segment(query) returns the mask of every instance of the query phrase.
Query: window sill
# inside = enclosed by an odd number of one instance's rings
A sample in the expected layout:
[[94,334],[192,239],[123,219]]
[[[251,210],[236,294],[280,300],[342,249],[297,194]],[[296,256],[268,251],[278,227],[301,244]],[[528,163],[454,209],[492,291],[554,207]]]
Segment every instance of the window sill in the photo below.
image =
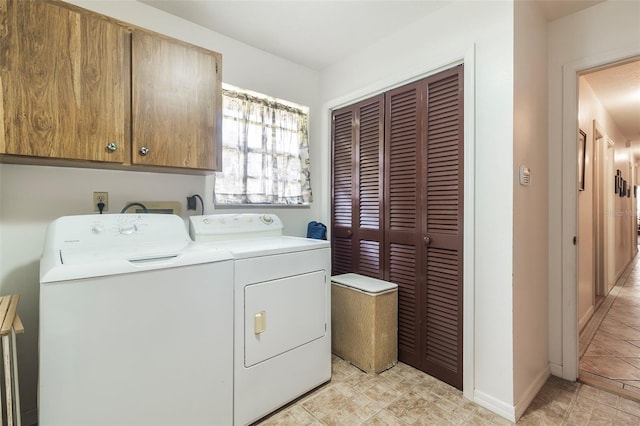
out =
[[263,204],[254,203],[248,204],[214,204],[215,209],[228,209],[251,208],[261,208],[259,209],[272,208],[276,209],[285,208],[310,208],[310,204],[271,204],[267,203]]

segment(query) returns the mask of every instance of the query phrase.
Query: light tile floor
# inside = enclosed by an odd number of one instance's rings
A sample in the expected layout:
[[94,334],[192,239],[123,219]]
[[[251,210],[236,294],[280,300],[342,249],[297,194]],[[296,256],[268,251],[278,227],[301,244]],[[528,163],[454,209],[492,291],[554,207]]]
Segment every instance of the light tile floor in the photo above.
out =
[[640,401],[640,265],[637,257],[605,299],[581,334],[581,351],[585,353],[581,357],[579,366],[580,370],[579,379],[584,382],[621,394],[627,397]]
[[[517,424],[522,425],[640,425],[640,308],[640,255],[626,271],[580,335],[580,383],[569,382],[555,377],[550,377]],[[509,421],[464,398],[461,392],[413,368],[401,363],[379,375],[367,374],[338,357],[333,357],[331,381],[259,422],[260,426],[285,425],[337,425],[341,426],[374,425],[510,425]]]
[[[342,426],[377,425],[510,425],[509,421],[464,398],[460,391],[402,363],[378,375],[365,373],[340,358],[334,357],[332,365],[332,378],[330,382],[310,393],[258,423],[262,426],[285,425],[297,426],[308,425],[331,425]],[[522,425],[640,425],[640,403],[584,384],[565,381],[551,376],[517,424]]]

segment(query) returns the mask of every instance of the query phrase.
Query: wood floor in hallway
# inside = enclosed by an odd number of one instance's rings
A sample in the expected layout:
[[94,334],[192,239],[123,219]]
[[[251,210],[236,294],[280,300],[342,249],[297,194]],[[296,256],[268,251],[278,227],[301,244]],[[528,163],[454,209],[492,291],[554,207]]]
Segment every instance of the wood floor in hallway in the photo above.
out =
[[580,346],[579,381],[614,392],[620,395],[640,401],[640,271],[639,254],[633,261],[606,298],[605,298],[588,324],[580,334]]

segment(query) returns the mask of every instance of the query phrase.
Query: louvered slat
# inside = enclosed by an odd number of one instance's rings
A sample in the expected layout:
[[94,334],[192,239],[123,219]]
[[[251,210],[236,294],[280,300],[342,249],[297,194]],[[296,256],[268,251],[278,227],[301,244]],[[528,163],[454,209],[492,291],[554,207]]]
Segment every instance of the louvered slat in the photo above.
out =
[[360,243],[359,272],[360,274],[375,278],[380,278],[380,243],[377,241],[367,241],[361,240]]
[[390,281],[398,284],[398,340],[399,346],[412,351],[416,351],[416,303],[415,272],[416,268],[415,261],[415,247],[398,244],[391,244],[389,250],[389,261]]
[[342,226],[347,227],[351,226],[352,218],[352,175],[353,163],[351,158],[353,138],[352,131],[353,114],[350,110],[334,115],[333,142],[333,216],[334,226]]
[[352,257],[352,244],[351,239],[345,238],[339,238],[333,237],[332,254],[332,274],[336,275],[353,272],[351,259]]
[[459,116],[460,106],[458,102],[458,75],[454,74],[442,80],[434,82],[429,85],[428,111],[427,120],[427,182],[426,189],[427,221],[427,230],[431,233],[439,233],[458,234],[460,225],[460,190],[459,186],[460,162],[461,151],[459,145],[459,131],[460,123]]
[[[381,180],[380,159],[381,137],[382,131],[381,126],[382,120],[381,101],[363,105],[359,111],[359,210],[359,224],[360,228],[380,229]],[[379,269],[374,275],[379,277]],[[361,262],[361,272],[363,266]]]
[[388,229],[393,230],[406,230],[411,231],[416,229],[417,188],[416,184],[418,139],[417,122],[418,118],[417,107],[418,92],[412,87],[407,90],[393,93],[388,101],[387,122],[389,126],[387,143],[390,147],[386,150],[389,156],[388,162],[389,167],[387,184],[389,188]]
[[458,331],[460,327],[458,321],[460,308],[458,304],[459,299],[458,254],[456,250],[434,249],[430,248],[427,253],[427,308],[426,319],[427,359],[456,372],[458,368]]

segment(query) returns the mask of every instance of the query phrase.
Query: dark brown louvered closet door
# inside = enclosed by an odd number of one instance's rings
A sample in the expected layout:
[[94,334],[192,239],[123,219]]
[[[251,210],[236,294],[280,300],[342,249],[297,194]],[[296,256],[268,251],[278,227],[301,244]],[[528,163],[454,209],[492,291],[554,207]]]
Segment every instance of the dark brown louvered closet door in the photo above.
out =
[[420,153],[422,132],[421,127],[421,88],[423,84],[419,82],[390,91],[386,93],[385,117],[385,215],[387,219],[385,226],[385,244],[388,255],[385,261],[386,279],[398,285],[398,352],[400,360],[410,365],[420,368],[420,352],[422,336],[420,329],[420,306],[424,296],[423,290],[424,274],[420,260],[421,250],[420,189],[421,162]]
[[462,390],[462,373],[463,161],[463,66],[461,65],[417,82],[392,90],[369,100],[335,111],[333,115],[333,213],[332,230],[334,274],[354,272],[391,281],[398,285],[398,359]]
[[354,256],[351,237],[352,233],[353,198],[355,178],[354,165],[352,158],[352,154],[355,143],[355,139],[353,126],[354,116],[353,108],[346,108],[339,111],[334,112],[332,118],[332,139],[333,143],[332,154],[332,227],[331,231],[332,253],[332,274],[337,275],[355,271],[353,269]]
[[462,325],[463,219],[463,68],[460,66],[429,78],[425,81],[426,99],[425,121],[426,141],[421,149],[424,162],[422,177],[423,198],[422,204],[426,209],[423,213],[424,245],[426,252],[423,258],[426,284],[425,306],[421,314],[423,333],[422,370],[462,390]]
[[382,241],[383,231],[382,227],[383,163],[383,94],[348,107],[334,111],[332,128],[333,138],[333,193],[332,200],[333,208],[332,231],[333,253],[333,267],[332,271],[334,275],[351,272],[355,272],[375,278],[383,278],[382,264],[383,252]]

